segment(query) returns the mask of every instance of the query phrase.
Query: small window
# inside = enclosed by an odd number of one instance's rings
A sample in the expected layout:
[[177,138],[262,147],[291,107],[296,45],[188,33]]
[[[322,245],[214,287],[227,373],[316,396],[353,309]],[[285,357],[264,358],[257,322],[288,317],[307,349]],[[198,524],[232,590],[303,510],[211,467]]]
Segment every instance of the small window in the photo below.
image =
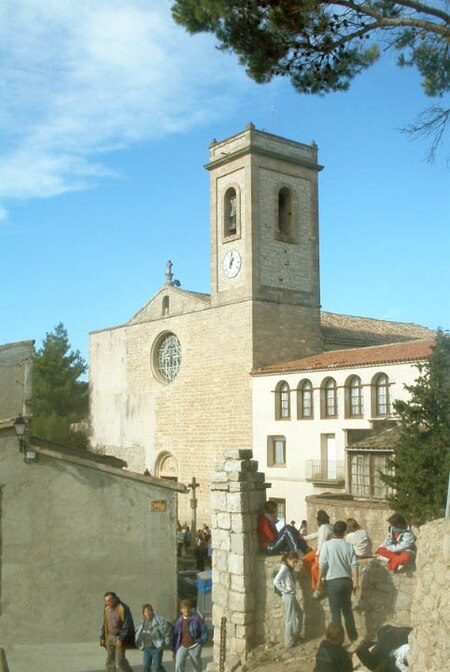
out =
[[288,419],[290,418],[290,392],[288,383],[284,381],[280,381],[277,385],[275,391],[275,419],[279,420]]
[[332,378],[328,378],[322,383],[321,392],[321,416],[324,418],[333,418],[337,417],[337,390],[336,381]]
[[391,415],[391,408],[389,388],[389,380],[387,375],[383,373],[379,373],[372,381],[372,411],[374,417],[383,417]]
[[284,436],[269,436],[267,443],[267,465],[271,467],[286,466],[286,440]]
[[300,382],[297,391],[297,406],[298,404],[297,415],[298,419],[313,419],[313,389],[311,381],[305,380]]
[[162,302],[162,316],[166,316],[169,315],[169,295],[168,297],[167,295],[163,297]]
[[224,237],[236,236],[239,232],[239,214],[238,195],[236,189],[233,187],[229,187],[225,193],[224,200]]
[[346,417],[361,417],[363,414],[363,404],[362,385],[361,380],[358,376],[354,375],[347,380],[345,387],[345,397]]

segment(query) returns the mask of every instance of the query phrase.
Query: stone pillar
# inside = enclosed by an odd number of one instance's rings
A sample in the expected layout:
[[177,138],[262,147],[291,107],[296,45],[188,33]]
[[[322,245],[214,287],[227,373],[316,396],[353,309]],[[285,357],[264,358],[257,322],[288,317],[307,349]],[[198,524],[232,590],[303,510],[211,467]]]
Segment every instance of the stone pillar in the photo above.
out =
[[226,617],[226,670],[233,670],[240,660],[244,660],[251,649],[264,641],[264,614],[258,607],[255,597],[264,572],[264,556],[260,555],[256,531],[257,520],[266,499],[265,474],[258,471],[258,462],[252,459],[252,450],[231,450],[224,453],[224,462],[218,464],[212,476],[211,493],[212,523],[212,590],[214,637],[214,662],[208,669],[217,670],[219,661],[220,628],[222,617]]

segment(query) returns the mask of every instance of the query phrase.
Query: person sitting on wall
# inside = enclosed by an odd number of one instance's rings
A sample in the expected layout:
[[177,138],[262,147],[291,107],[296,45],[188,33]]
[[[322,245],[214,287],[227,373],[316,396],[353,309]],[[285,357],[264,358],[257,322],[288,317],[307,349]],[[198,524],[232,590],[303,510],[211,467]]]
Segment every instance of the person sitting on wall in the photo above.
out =
[[306,541],[317,539],[317,546],[316,550],[312,550],[303,557],[302,561],[307,572],[311,577],[311,586],[314,593],[314,597],[319,598],[325,596],[324,591],[320,590],[318,582],[319,570],[319,557],[322,544],[333,536],[333,527],[330,523],[330,519],[325,510],[318,510],[316,516],[316,520],[318,527],[318,531],[307,535],[304,537]]
[[366,530],[362,529],[357,521],[353,518],[347,518],[347,530],[346,541],[350,543],[354,548],[356,556],[358,559],[370,557],[372,554],[372,543]]
[[390,524],[387,536],[382,545],[378,548],[377,552],[387,564],[388,569],[394,571],[403,569],[404,565],[410,564],[414,561],[416,552],[416,538],[414,534],[408,526],[404,517],[400,513],[395,513],[387,520]]
[[258,517],[257,526],[257,531],[259,542],[263,550],[269,555],[279,555],[287,551],[296,551],[300,558],[309,550],[307,545],[300,535],[297,529],[290,525],[285,525],[279,532],[276,527],[277,517],[277,506],[276,502],[270,500],[265,503],[262,514]]
[[313,672],[352,672],[353,668],[350,656],[343,646],[345,634],[342,625],[338,623],[331,622],[327,627],[326,632],[326,638],[320,644],[316,656],[316,664]]
[[356,654],[363,665],[373,672],[408,672],[408,666],[407,657],[409,650],[409,646],[408,639],[412,629],[411,627],[398,627],[390,625],[384,625],[377,631],[377,641],[374,645],[366,640],[361,643],[356,650]]

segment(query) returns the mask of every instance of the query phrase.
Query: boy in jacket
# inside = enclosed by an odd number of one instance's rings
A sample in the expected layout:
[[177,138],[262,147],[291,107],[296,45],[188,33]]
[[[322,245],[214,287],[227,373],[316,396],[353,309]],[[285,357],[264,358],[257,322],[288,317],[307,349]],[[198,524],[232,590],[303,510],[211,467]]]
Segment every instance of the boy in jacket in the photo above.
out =
[[184,672],[187,658],[189,658],[195,672],[202,672],[202,667],[201,654],[202,646],[207,640],[208,634],[206,626],[204,622],[199,615],[192,613],[192,605],[190,600],[185,599],[180,601],[180,608],[181,616],[175,623],[172,641],[172,645],[173,657],[175,661],[175,672]]

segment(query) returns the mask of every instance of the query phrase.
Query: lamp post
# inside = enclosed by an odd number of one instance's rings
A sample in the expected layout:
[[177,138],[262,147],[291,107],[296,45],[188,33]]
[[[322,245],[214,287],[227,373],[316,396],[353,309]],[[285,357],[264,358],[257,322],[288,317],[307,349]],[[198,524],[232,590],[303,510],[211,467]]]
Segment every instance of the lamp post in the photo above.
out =
[[36,453],[30,445],[30,422],[20,414],[16,419],[14,423],[14,428],[19,441],[20,450],[24,455],[24,461],[27,463],[31,463],[36,462]]

